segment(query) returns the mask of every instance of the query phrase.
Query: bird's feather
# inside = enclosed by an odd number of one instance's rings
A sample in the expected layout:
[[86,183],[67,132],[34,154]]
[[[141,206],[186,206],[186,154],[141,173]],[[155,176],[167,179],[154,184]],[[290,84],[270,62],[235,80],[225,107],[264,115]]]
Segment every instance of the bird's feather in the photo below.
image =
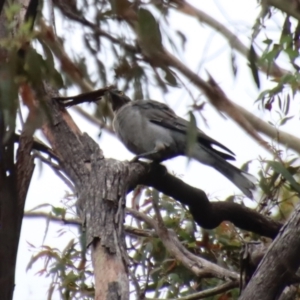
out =
[[[148,118],[150,122],[154,123],[160,126],[186,134],[189,126],[189,122],[177,116],[171,108],[164,104],[153,100],[144,100],[140,101],[136,101],[136,103],[132,103],[133,107],[138,104],[138,109],[142,109],[144,115]],[[206,134],[199,129],[197,129],[197,139],[199,143],[203,146],[208,148],[213,151],[224,159],[229,160],[235,160],[234,155],[235,155],[232,151],[222,144],[206,135]],[[219,151],[211,146],[217,146],[224,150],[228,152],[229,154]]]

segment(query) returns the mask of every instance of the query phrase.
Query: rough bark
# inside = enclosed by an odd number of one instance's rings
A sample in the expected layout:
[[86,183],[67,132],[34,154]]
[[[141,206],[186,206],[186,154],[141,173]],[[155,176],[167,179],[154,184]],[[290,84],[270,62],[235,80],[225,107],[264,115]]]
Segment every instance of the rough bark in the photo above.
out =
[[253,275],[250,281],[239,299],[242,300],[258,299],[271,300],[278,299],[289,282],[291,281],[300,265],[300,241],[299,237],[300,233],[300,203],[298,205],[288,221],[281,229],[273,243],[272,243],[263,259]]
[[60,162],[61,167],[75,185],[78,195],[78,211],[86,231],[86,244],[92,248],[92,260],[95,273],[95,299],[129,299],[129,285],[127,269],[127,258],[125,248],[124,220],[125,210],[126,181],[128,170],[126,164],[113,160],[105,159],[98,145],[86,134],[81,133],[64,108],[60,107],[58,103],[50,99],[58,96],[57,91],[45,83],[45,89],[36,90],[40,97],[46,99],[52,119],[43,126],[43,130]]
[[128,299],[129,295],[129,285],[127,267],[128,262],[125,241],[124,224],[126,190],[125,181],[128,171],[126,165],[120,162],[113,160],[104,160],[97,144],[95,150],[92,156],[90,178],[86,183],[83,189],[79,194],[78,206],[79,214],[84,222],[86,229],[87,241],[87,245],[92,244],[92,260],[94,269],[95,283],[95,299],[99,300],[104,299]]
[[279,300],[293,300],[298,298],[296,298],[298,290],[297,286],[289,286],[285,288],[280,297]]

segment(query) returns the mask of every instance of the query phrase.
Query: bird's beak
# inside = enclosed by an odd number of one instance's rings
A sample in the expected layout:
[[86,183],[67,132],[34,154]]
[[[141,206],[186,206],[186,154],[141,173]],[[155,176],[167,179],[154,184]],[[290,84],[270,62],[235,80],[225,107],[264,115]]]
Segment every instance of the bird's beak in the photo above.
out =
[[114,90],[110,90],[106,93],[108,93],[109,99],[112,105],[113,112],[117,110],[124,105],[129,102],[130,102],[130,99],[126,96],[123,94],[122,96],[119,91]]
[[112,102],[113,101],[116,100],[120,98],[120,96],[117,91],[112,90],[108,90],[110,91],[107,91],[108,96]]

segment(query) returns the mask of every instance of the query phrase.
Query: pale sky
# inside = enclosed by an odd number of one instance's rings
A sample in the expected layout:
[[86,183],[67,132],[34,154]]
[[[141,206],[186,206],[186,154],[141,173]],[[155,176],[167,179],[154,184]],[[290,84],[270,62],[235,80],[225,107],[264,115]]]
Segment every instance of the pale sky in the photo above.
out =
[[[211,74],[224,90],[230,99],[242,105],[250,111],[267,120],[276,120],[276,114],[264,113],[258,110],[254,102],[259,93],[254,84],[246,59],[236,53],[238,69],[237,79],[233,78],[230,63],[230,49],[227,42],[219,35],[205,25],[200,25],[198,21],[173,11],[169,19],[171,28],[180,30],[185,33],[188,39],[183,60],[192,70],[198,72],[201,61],[202,63],[199,75],[206,76],[205,69]],[[26,273],[25,269],[32,254],[28,242],[37,247],[41,246],[44,238],[46,227],[46,221],[29,220],[25,219],[23,223],[17,265],[16,286],[14,296],[14,300],[35,300],[46,299],[49,280],[34,274],[42,268],[41,263]],[[207,103],[204,112],[209,128],[197,117],[198,126],[209,135],[231,149],[237,155],[237,160],[234,164],[239,167],[248,160],[255,160],[259,156],[272,158],[257,143],[247,136],[245,132],[228,119],[223,118]],[[251,27],[259,13],[256,0],[242,1],[238,0],[224,1],[190,1],[189,2],[203,10],[227,26],[240,37],[246,45],[250,44]],[[213,169],[194,162],[187,165],[187,158],[177,158],[164,162],[169,171],[182,175],[182,179],[186,182],[205,191],[211,199],[224,198],[232,193],[241,193],[238,189],[225,178]],[[41,170],[37,164],[26,202],[26,211],[45,203],[50,203],[55,206],[59,206],[67,188],[46,165]],[[120,160],[130,159],[134,156],[113,136],[104,132],[99,140],[99,129],[91,125],[73,112],[69,110],[82,132],[86,132],[98,142],[106,157],[110,157]],[[44,245],[48,245],[62,249],[66,246],[70,238],[76,237],[77,233],[75,228],[64,227],[66,232],[63,236],[59,237],[61,226],[50,223]],[[187,117],[189,97],[184,88],[171,89],[169,94],[165,95],[166,102],[182,117]],[[70,34],[68,43],[71,54],[82,45],[79,26],[74,29],[75,34]],[[164,101],[159,90],[151,89],[151,99]],[[66,28],[67,22],[56,21],[58,35]],[[253,175],[257,177],[258,164],[254,163],[250,170]],[[261,78],[261,90],[271,85],[264,80],[264,74]],[[282,128],[290,132],[294,132],[292,123]],[[200,94],[197,90],[188,84],[195,97]],[[271,35],[276,35],[276,23],[273,23]],[[113,82],[113,74],[109,74],[109,81]],[[295,109],[299,110],[299,104],[295,104]],[[71,96],[75,91],[70,91]]]

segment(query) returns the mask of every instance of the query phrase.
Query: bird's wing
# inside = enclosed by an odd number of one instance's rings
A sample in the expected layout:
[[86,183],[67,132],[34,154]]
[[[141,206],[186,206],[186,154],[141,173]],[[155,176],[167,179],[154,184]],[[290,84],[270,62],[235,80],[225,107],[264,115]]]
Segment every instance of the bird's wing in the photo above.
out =
[[[133,106],[137,105],[138,109],[141,109],[144,116],[148,118],[151,122],[166,128],[180,132],[186,134],[189,126],[189,122],[177,116],[172,109],[165,104],[156,101],[150,100],[143,100],[132,104]],[[197,131],[197,139],[200,144],[212,150],[216,153],[223,158],[227,160],[234,160],[236,159],[232,156],[236,155],[228,148],[217,141],[211,138],[199,129]],[[230,155],[219,151],[213,148],[213,145],[217,146],[221,148],[230,154]]]

